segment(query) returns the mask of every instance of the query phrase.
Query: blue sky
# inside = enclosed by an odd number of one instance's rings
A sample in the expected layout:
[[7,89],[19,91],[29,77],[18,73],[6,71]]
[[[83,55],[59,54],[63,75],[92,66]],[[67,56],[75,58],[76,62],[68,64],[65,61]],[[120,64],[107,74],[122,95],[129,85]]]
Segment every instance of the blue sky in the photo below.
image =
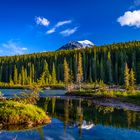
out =
[[99,45],[110,44],[115,42],[119,42],[135,40],[140,40],[140,0],[83,0],[0,0],[0,55],[10,55],[28,53],[44,51],[52,51],[57,49],[64,44],[70,41],[77,40],[84,40],[86,39],[92,41],[94,44]]

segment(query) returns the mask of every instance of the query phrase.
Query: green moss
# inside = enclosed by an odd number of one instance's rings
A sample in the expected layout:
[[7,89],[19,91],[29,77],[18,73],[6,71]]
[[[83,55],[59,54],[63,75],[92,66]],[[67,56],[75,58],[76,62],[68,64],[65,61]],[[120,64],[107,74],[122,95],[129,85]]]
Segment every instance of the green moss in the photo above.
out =
[[19,124],[23,125],[27,125],[31,127],[34,126],[41,124],[45,124],[50,122],[50,119],[43,110],[34,105],[29,104],[25,104],[13,101],[3,101],[5,102],[0,102],[0,124],[3,126],[8,125],[12,125],[14,124],[19,125]]

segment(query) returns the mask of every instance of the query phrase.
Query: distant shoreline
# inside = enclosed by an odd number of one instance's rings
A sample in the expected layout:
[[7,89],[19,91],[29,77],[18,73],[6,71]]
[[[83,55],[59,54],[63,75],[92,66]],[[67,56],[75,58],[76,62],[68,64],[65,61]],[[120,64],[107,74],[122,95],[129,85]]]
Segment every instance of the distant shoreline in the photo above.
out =
[[64,85],[50,85],[46,86],[34,85],[16,85],[12,86],[6,85],[4,86],[0,86],[0,89],[33,89],[31,88],[36,86],[40,88],[47,89],[65,89]]
[[132,103],[132,104],[140,106],[140,90],[137,90],[133,93],[129,92],[131,91],[126,91],[125,89],[120,91],[120,89],[116,90],[114,90],[108,89],[110,90],[103,91],[87,90],[75,90],[68,92],[64,95],[69,96],[84,98],[90,98],[96,100],[109,100],[107,99],[116,101],[119,100],[121,102],[128,103]]

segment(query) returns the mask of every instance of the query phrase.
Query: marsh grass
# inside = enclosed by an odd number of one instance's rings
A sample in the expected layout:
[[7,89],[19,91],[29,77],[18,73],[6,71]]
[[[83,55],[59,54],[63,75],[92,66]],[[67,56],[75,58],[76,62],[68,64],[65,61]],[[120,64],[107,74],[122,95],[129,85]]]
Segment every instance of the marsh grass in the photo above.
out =
[[26,104],[14,101],[2,101],[4,102],[0,102],[0,123],[2,126],[9,125],[14,125],[12,124],[21,125],[26,125],[30,127],[31,127],[41,124],[45,124],[50,122],[50,119],[43,110],[36,106],[31,104]]

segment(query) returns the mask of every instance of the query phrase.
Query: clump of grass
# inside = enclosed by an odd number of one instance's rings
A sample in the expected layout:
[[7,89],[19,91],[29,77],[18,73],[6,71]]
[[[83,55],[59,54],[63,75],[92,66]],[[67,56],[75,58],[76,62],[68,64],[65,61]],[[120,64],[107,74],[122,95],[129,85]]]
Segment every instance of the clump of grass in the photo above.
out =
[[12,101],[2,101],[4,102],[0,102],[0,123],[2,126],[11,125],[26,125],[30,127],[31,127],[42,124],[46,124],[50,122],[50,119],[43,110],[34,105],[21,103],[20,102]]

